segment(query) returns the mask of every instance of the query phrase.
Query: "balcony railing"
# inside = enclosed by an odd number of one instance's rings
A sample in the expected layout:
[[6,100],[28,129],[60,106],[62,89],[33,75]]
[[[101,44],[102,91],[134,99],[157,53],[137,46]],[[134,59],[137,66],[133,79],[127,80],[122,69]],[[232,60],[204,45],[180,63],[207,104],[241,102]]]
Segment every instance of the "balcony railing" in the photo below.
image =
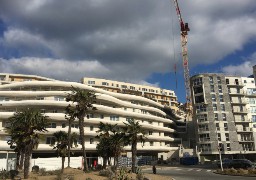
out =
[[248,127],[243,127],[245,128],[237,128],[237,131],[242,132],[248,132],[252,131],[252,128]]

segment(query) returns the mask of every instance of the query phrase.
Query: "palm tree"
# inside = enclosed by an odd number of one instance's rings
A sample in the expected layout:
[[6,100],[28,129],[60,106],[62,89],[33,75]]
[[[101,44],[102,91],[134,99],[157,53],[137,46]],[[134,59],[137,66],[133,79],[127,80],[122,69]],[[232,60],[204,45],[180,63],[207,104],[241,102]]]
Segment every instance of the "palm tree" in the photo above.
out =
[[132,159],[132,172],[135,173],[136,171],[135,165],[136,163],[137,149],[137,145],[138,141],[144,142],[145,138],[145,133],[142,128],[142,127],[137,120],[136,122],[135,120],[131,118],[131,119],[128,120],[128,123],[125,123],[124,121],[125,126],[124,131],[125,132],[127,136],[126,137],[128,142],[131,143]]
[[71,126],[72,124],[75,120],[75,108],[70,105],[68,105],[65,110],[66,110],[65,118],[68,122],[68,153],[67,151],[68,155],[68,167],[70,167],[70,161],[71,145]]
[[[24,165],[24,179],[27,179],[28,177],[30,162],[30,158],[32,154],[33,149],[38,147],[39,141],[39,132],[47,132],[46,128],[48,124],[48,117],[41,114],[40,110],[34,109],[30,109],[28,108],[16,113],[11,117],[9,118],[10,122],[10,126],[7,130],[11,136],[11,140],[8,144],[12,145],[16,144],[18,147],[22,149],[21,152],[24,152],[25,156]],[[23,145],[20,144],[22,143]]]
[[72,87],[73,88],[71,93],[67,95],[66,100],[68,102],[72,102],[74,103],[69,106],[70,108],[75,106],[74,117],[77,118],[78,118],[79,122],[80,140],[81,140],[83,159],[84,159],[84,171],[88,171],[88,166],[86,156],[85,146],[84,123],[84,118],[88,115],[88,111],[95,110],[97,109],[94,106],[93,108],[93,103],[96,103],[96,97],[93,91],[83,90],[78,88]]
[[[101,133],[96,137],[100,138],[100,141],[98,147],[97,145],[98,152],[102,151],[106,148],[101,146],[107,145],[109,149],[105,149],[107,151],[109,150],[108,154],[108,158],[112,156],[114,156],[114,164],[116,167],[118,160],[118,158],[122,151],[125,143],[125,133],[121,131],[119,127],[117,127],[117,124],[113,125],[107,123],[105,124],[101,122],[100,121],[99,130],[96,132]],[[104,155],[106,159],[107,158],[105,153],[103,152],[102,152],[103,156],[103,161],[104,159]]]
[[[53,146],[53,149],[56,149],[57,155],[61,157],[62,157],[62,173],[64,169],[65,156],[66,157],[68,153],[68,150],[69,138],[67,133],[63,131],[58,131],[53,134],[53,136],[55,140],[56,141],[52,143],[51,146]],[[74,132],[71,136],[70,146],[72,149],[73,145],[76,147],[77,147],[77,134],[75,133]]]

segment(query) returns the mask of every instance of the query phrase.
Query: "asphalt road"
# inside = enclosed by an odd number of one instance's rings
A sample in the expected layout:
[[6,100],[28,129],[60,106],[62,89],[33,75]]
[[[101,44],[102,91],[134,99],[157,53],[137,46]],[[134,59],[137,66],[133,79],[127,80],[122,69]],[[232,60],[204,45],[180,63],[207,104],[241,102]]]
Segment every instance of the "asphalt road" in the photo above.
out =
[[[188,166],[184,167],[180,166],[178,167],[157,167],[157,174],[158,174],[171,177],[175,180],[244,180],[242,179],[249,180],[256,179],[255,177],[249,177],[235,176],[219,175],[212,172],[216,170],[211,168],[193,167]],[[143,169],[142,172],[148,173],[152,173],[152,169],[150,168],[146,168],[148,169]]]

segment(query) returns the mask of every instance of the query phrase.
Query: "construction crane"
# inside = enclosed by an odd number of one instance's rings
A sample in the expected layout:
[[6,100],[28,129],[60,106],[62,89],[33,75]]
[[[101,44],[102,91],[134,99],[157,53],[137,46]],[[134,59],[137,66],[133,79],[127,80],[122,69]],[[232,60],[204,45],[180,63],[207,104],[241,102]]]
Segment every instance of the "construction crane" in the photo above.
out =
[[173,0],[175,5],[176,10],[180,24],[181,41],[182,53],[183,64],[184,74],[185,85],[186,93],[186,105],[185,110],[191,111],[190,110],[191,95],[190,86],[190,82],[189,77],[190,79],[189,70],[188,58],[187,45],[187,39],[188,31],[190,31],[189,26],[188,28],[188,23],[184,23],[182,19],[181,14],[179,7],[178,2],[177,0]]

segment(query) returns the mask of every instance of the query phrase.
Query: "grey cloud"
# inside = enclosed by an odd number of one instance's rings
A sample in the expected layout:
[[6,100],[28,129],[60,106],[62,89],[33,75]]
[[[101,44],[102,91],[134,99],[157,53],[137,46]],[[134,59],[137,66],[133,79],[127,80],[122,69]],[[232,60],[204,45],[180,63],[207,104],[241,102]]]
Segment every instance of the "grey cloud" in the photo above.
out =
[[[51,54],[51,61],[69,63],[86,63],[91,64],[92,59],[108,71],[97,72],[89,71],[87,75],[117,79],[141,79],[145,78],[154,72],[170,72],[174,63],[181,65],[179,27],[176,13],[172,1],[168,0],[103,0],[57,0],[53,1],[45,0],[20,0],[16,1],[2,0],[0,4],[0,17],[8,27],[5,34],[13,33],[17,38],[11,38],[7,36],[2,37],[1,48],[19,50],[19,61],[24,57],[41,57],[40,62],[44,62]],[[213,1],[196,0],[192,1],[179,1],[184,21],[189,22],[190,27],[188,47],[190,67],[200,64],[211,64],[221,60],[225,56],[242,48],[247,42],[256,37],[256,24],[255,15],[256,3],[252,0],[217,0]],[[77,78],[82,72],[81,68],[78,73],[74,73]],[[9,64],[14,69],[19,70],[16,66]],[[51,76],[60,77],[60,75],[51,74]],[[56,70],[54,73],[64,75]],[[55,66],[62,71],[63,67]],[[26,34],[18,34],[22,32]]]

